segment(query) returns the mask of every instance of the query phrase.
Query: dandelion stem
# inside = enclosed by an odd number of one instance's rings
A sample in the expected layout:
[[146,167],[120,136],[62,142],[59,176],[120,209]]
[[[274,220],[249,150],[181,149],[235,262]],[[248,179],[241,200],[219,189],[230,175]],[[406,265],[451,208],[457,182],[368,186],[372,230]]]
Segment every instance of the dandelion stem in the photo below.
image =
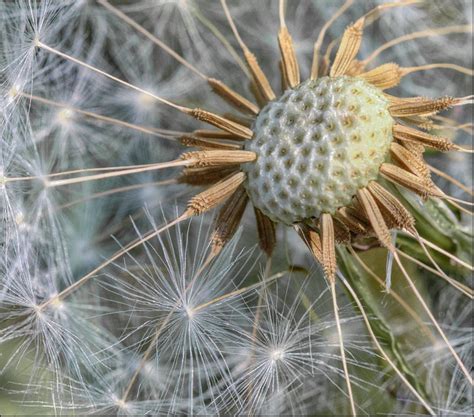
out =
[[270,256],[268,256],[266,260],[264,274],[265,279],[267,279],[266,276],[267,278],[270,274],[272,265],[272,257]]
[[340,37],[332,40],[329,44],[326,49],[326,51],[323,57],[322,63],[321,74],[323,75],[327,75],[328,73],[329,68],[330,64],[330,57],[334,49],[337,45],[340,39]]
[[396,251],[394,253],[394,257],[403,275],[408,282],[413,292],[434,325],[440,335],[445,342],[448,348],[464,374],[470,383],[473,386],[473,380],[469,372],[454,349],[432,313],[430,309],[419,292],[414,283],[405,269]]
[[337,273],[341,280],[352,296],[358,307],[361,313],[364,320],[369,333],[374,343],[379,351],[392,368],[409,389],[422,404],[425,408],[431,415],[435,416],[436,414],[424,399],[410,383],[384,350],[378,340],[373,330],[368,317],[361,302],[356,293],[348,282],[340,272]]
[[[417,3],[421,3],[425,0],[400,0],[397,2],[393,2],[380,5],[375,7],[368,12],[360,18],[364,20],[363,29],[374,23],[381,15],[383,11],[391,8],[402,7]],[[327,48],[323,58],[322,74],[326,74],[329,66],[330,58],[333,49],[338,43],[341,40],[342,36],[339,36],[331,41]]]
[[335,282],[334,280],[330,282],[330,286],[333,303],[333,306],[335,318],[339,341],[339,345],[341,354],[341,359],[343,367],[347,388],[351,409],[351,413],[354,417],[357,415],[354,401],[351,383],[347,363],[344,345],[343,335],[339,317],[339,308],[338,308],[336,292]]

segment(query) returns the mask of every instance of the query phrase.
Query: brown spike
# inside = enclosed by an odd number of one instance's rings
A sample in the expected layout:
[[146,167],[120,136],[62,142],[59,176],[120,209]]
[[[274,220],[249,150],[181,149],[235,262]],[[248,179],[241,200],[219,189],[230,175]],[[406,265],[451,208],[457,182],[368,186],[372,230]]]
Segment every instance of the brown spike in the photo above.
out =
[[185,146],[190,147],[198,147],[205,150],[214,149],[232,150],[236,150],[241,149],[241,146],[237,144],[223,142],[217,141],[219,140],[206,139],[195,136],[189,135],[184,135],[179,138],[180,143]]
[[351,76],[358,76],[364,72],[365,68],[365,66],[363,62],[356,59],[354,59],[347,70],[346,71],[346,75]]
[[222,167],[218,167],[196,168],[185,168],[182,173],[178,180],[181,184],[182,183],[190,185],[201,186],[214,184],[219,181],[231,174],[236,173],[236,167]]
[[289,88],[289,84],[285,70],[283,62],[280,60],[278,64],[280,72],[280,76],[281,90],[284,91],[288,89]]
[[414,154],[419,158],[423,158],[423,156],[425,149],[424,145],[418,143],[406,141],[405,141],[400,144]]
[[368,227],[370,227],[370,222],[365,212],[365,211],[356,195],[352,200],[351,205],[352,203],[352,215],[357,218],[362,222],[365,222]]
[[206,150],[202,151],[195,151],[183,153],[180,158],[183,160],[195,160],[196,162],[188,166],[192,168],[201,168],[214,166],[239,165],[240,164],[254,161],[256,158],[256,154],[250,151],[238,150]]
[[212,125],[218,128],[230,133],[243,139],[251,139],[253,135],[253,131],[247,127],[243,126],[239,124],[229,120],[223,117],[201,109],[197,108],[188,111],[189,114],[196,119]]
[[219,80],[213,78],[209,78],[208,81],[213,91],[231,105],[240,111],[244,113],[250,114],[254,116],[258,115],[259,111],[259,107],[247,99],[230,88]]
[[457,149],[456,145],[453,144],[449,139],[432,135],[407,126],[397,124],[393,126],[393,135],[397,140],[404,141],[409,141],[421,144],[424,146],[430,147],[442,151],[448,151]]
[[[333,218],[333,224],[335,240],[336,244],[342,244],[346,245],[350,244],[351,238],[350,231],[348,227],[343,223],[345,222],[340,221],[338,217],[338,212]],[[310,226],[317,230],[321,230],[321,219],[314,219],[310,224]]]
[[336,218],[349,229],[349,230],[357,235],[368,235],[369,231],[367,224],[356,215],[358,213],[353,209],[348,207],[344,207],[339,209],[336,215]]
[[404,229],[413,232],[415,225],[415,220],[408,210],[401,204],[399,200],[395,197],[382,186],[376,182],[373,181],[369,183],[368,188],[370,192],[376,201],[383,214],[385,219],[390,219],[389,223],[389,227],[396,227],[400,229]]
[[406,105],[410,104],[419,103],[428,100],[428,98],[419,96],[411,97],[399,97],[391,95],[387,93],[384,93],[384,96],[389,100],[390,106],[396,106],[406,104]]
[[275,99],[276,97],[273,91],[267,78],[263,72],[254,54],[253,54],[246,48],[243,49],[245,57],[256,86],[260,94],[265,100],[267,102]]
[[413,191],[418,194],[424,198],[431,196],[442,197],[443,195],[437,190],[432,188],[425,185],[425,180],[420,178],[405,170],[395,165],[387,163],[383,163],[380,168],[380,173],[386,178],[390,181],[409,189]]
[[190,199],[186,213],[189,215],[199,215],[212,209],[222,202],[235,192],[241,184],[245,181],[246,177],[245,173],[241,172],[232,174],[212,186],[206,190],[198,194]]
[[361,18],[354,24],[346,29],[343,35],[340,46],[330,71],[330,76],[333,77],[344,75],[359,51],[362,39],[364,23],[365,23],[365,19]]
[[251,128],[253,124],[254,118],[248,117],[250,116],[236,114],[234,113],[225,112],[222,116],[228,120],[246,127],[250,129],[252,129]]
[[194,130],[191,135],[194,136],[201,138],[208,139],[221,139],[237,141],[242,141],[242,138],[225,131],[217,130],[201,129],[197,129],[199,130]]
[[270,218],[265,215],[258,209],[255,206],[254,209],[256,220],[259,239],[259,244],[261,249],[270,257],[272,254],[276,244],[276,235],[275,224]]
[[321,216],[322,259],[322,263],[325,274],[327,278],[330,282],[334,282],[336,274],[337,266],[335,247],[335,240],[334,227],[333,220],[331,215],[327,213],[323,213]]
[[418,100],[409,100],[403,99],[399,103],[390,105],[389,111],[393,117],[404,117],[418,115],[426,115],[433,114],[446,109],[457,103],[458,99],[451,97],[444,97],[442,98],[434,99],[418,98]]
[[392,160],[397,163],[401,167],[424,179],[427,186],[432,186],[431,175],[430,171],[424,160],[422,156],[420,157],[419,153],[414,153],[409,150],[403,146],[393,141],[390,147]]
[[371,194],[367,189],[364,188],[357,191],[357,198],[361,204],[371,224],[373,229],[381,244],[388,248],[391,252],[395,250],[393,246],[390,232],[386,224],[383,216],[377,204]]
[[302,224],[297,227],[298,232],[301,237],[312,253],[313,255],[320,264],[323,265],[322,248],[321,240],[319,234],[307,225]]
[[[333,225],[335,241],[338,244],[342,244],[346,245],[350,244],[351,238],[350,232],[349,228],[345,226],[344,222],[340,221],[338,217],[333,216]],[[320,219],[314,220],[311,225],[317,230],[321,230],[321,217]]]
[[434,123],[433,122],[429,117],[430,116],[409,116],[407,117],[403,117],[403,121],[410,124],[414,125],[420,129],[427,131],[431,131],[434,127]]
[[[256,85],[256,83],[252,80],[249,84],[249,88],[254,97],[258,104],[261,108],[265,106],[267,104],[267,100],[265,99]],[[281,69],[280,67],[280,72],[282,75]]]
[[365,79],[366,81],[383,90],[391,88],[396,86],[401,82],[402,74],[398,65],[394,63],[387,63],[376,68],[372,70],[358,75],[360,77]]
[[338,244],[349,245],[351,241],[351,239],[350,230],[346,227],[344,223],[340,221],[336,216],[333,220],[334,229],[335,237],[335,242]]
[[240,222],[248,202],[248,196],[244,186],[242,184],[226,202],[225,202],[218,215],[215,222],[215,228],[211,236],[212,248],[212,252],[214,256],[219,253],[228,241],[232,238],[236,231]]
[[294,87],[300,83],[300,76],[298,62],[296,56],[292,39],[290,35],[286,26],[280,28],[278,36],[278,40],[281,54],[282,58],[282,64],[283,72],[288,83],[290,87]]

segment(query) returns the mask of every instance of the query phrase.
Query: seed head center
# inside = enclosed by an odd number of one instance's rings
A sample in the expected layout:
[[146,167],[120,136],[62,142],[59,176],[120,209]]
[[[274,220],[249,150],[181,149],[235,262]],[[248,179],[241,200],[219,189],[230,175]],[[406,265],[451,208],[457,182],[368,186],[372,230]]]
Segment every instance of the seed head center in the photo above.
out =
[[242,167],[248,175],[246,187],[253,204],[274,221],[289,224],[319,217],[322,212],[334,213],[338,208],[348,205],[358,189],[365,187],[370,181],[377,178],[380,166],[387,158],[392,137],[393,120],[388,109],[388,102],[381,91],[359,78],[343,76],[334,78],[326,77],[301,83],[293,89],[287,90],[280,98],[269,103],[261,110],[253,126],[254,135],[244,148],[257,154],[257,160]]

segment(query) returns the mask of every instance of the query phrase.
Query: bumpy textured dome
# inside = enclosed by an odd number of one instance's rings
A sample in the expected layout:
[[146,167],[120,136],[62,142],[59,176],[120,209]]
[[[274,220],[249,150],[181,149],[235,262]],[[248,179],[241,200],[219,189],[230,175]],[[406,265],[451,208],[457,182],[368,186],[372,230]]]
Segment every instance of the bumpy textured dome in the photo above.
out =
[[382,92],[362,79],[344,76],[335,78],[325,77],[304,82],[293,89],[287,90],[279,99],[269,103],[262,109],[253,126],[254,138],[247,143],[245,148],[257,154],[257,160],[242,167],[248,175],[246,186],[253,204],[274,221],[289,224],[318,216],[323,212],[333,213],[338,208],[349,204],[358,190],[377,178],[380,165],[386,160],[392,138],[393,120],[388,111],[388,103]]

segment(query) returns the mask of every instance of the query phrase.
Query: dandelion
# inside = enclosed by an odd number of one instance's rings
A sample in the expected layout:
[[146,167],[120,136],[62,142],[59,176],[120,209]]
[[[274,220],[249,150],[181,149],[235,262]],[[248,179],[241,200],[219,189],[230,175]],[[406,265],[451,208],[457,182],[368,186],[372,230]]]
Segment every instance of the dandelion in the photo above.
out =
[[[333,389],[340,395],[337,379],[343,373],[339,365],[340,358],[336,323],[331,316],[328,290],[322,292],[315,300],[308,304],[309,283],[313,277],[310,276],[304,279],[297,291],[291,291],[292,280],[299,279],[290,274],[288,278],[270,283],[259,292],[259,304],[251,316],[251,320],[247,327],[243,329],[237,343],[232,346],[233,355],[236,359],[232,371],[235,381],[230,389],[225,389],[217,399],[218,403],[229,404],[235,395],[234,390],[238,392],[238,401],[234,401],[238,414],[258,415],[263,413],[296,415],[311,412],[311,408],[322,410],[329,406],[329,400],[317,397],[307,402],[301,401],[304,384],[313,384],[321,386],[336,385],[322,392],[327,392]],[[371,367],[357,358],[357,352],[367,350],[365,337],[358,338],[355,331],[352,335],[346,332],[346,347],[351,353],[350,363],[354,370]],[[341,320],[345,325],[357,327],[357,319],[351,311],[351,315]]]
[[[472,290],[463,278],[473,268],[461,250],[455,253],[437,240],[450,230],[455,249],[464,247],[467,237],[454,213],[473,214],[465,207],[473,204],[440,188],[431,177],[433,173],[471,195],[469,187],[426,161],[427,152],[450,152],[465,156],[473,150],[452,140],[445,132],[466,129],[438,113],[472,104],[473,96],[427,98],[431,85],[423,95],[410,93],[412,74],[443,70],[470,77],[473,70],[451,62],[389,62],[373,65],[383,52],[420,39],[472,32],[470,24],[423,29],[383,43],[369,52],[361,46],[369,28],[383,15],[415,6],[416,0],[382,4],[359,16],[326,46],[336,24],[355,5],[349,0],[334,10],[317,35],[309,41],[303,26],[293,29],[287,15],[301,16],[301,9],[280,0],[264,16],[257,32],[266,31],[265,45],[279,51],[279,64],[250,42],[252,30],[242,25],[254,5],[230,7],[226,0],[220,0],[220,13],[227,26],[217,25],[190,0],[173,4],[187,24],[175,43],[165,43],[166,30],[153,28],[140,14],[148,11],[147,1],[120,7],[106,0],[93,3],[18,2],[19,18],[5,4],[9,25],[6,30],[2,113],[5,124],[35,131],[31,143],[40,166],[69,167],[73,158],[80,168],[28,170],[26,175],[2,170],[1,183],[11,224],[18,205],[12,205],[13,187],[41,183],[34,202],[41,207],[38,217],[50,219],[48,233],[61,241],[64,228],[57,223],[55,199],[65,202],[60,209],[142,188],[144,200],[164,198],[161,191],[147,194],[147,186],[179,184],[201,187],[173,220],[135,236],[123,227],[122,213],[133,213],[134,203],[119,201],[117,226],[106,230],[125,234],[130,241],[100,263],[97,257],[87,255],[88,272],[72,280],[67,272],[56,292],[41,306],[41,310],[84,290],[104,270],[115,266],[121,271],[98,285],[123,305],[133,306],[129,324],[134,330],[122,339],[137,338],[134,347],[146,345],[143,358],[124,391],[120,386],[117,406],[126,405],[130,395],[140,396],[139,377],[150,358],[165,358],[172,371],[157,395],[171,400],[170,412],[198,413],[231,400],[233,410],[260,413],[272,398],[289,399],[299,388],[299,383],[322,369],[328,357],[309,354],[320,329],[292,321],[275,324],[271,297],[263,303],[270,311],[253,331],[236,332],[255,347],[242,374],[231,372],[224,346],[236,340],[223,313],[212,310],[233,299],[233,290],[240,296],[245,275],[232,291],[213,281],[225,275],[205,275],[235,249],[234,238],[248,206],[253,208],[260,247],[267,259],[262,282],[270,279],[276,246],[281,243],[276,231],[279,224],[293,229],[322,268],[329,289],[338,353],[351,415],[358,413],[354,390],[360,381],[350,372],[356,365],[340,311],[341,299],[336,286],[339,281],[356,304],[374,346],[405,387],[429,413],[435,413],[427,392],[413,381],[402,354],[390,355],[377,338],[381,332],[390,339],[393,334],[371,320],[370,313],[378,313],[372,302],[362,302],[364,290],[354,277],[356,264],[392,297],[425,331],[426,325],[418,315],[425,315],[467,382],[472,385],[471,371],[437,319],[409,269],[412,263],[438,276],[457,291],[472,299]],[[175,258],[160,237],[176,225],[180,242],[180,223],[218,208],[207,250],[191,271],[183,251]],[[210,31],[213,40],[235,63],[241,78],[214,65],[207,37],[196,28],[197,21]],[[99,54],[106,50],[107,31],[94,32],[85,54],[87,23],[98,20],[122,31],[110,41],[113,59],[104,63]],[[387,249],[385,277],[380,278],[358,253],[375,245]],[[73,250],[95,247],[90,242],[102,223],[96,220],[87,239]],[[71,73],[71,89],[55,91],[55,85],[65,73]],[[394,265],[407,286],[402,294],[393,288]],[[181,169],[180,174],[160,182],[158,176],[167,169]],[[92,195],[67,201],[70,187]],[[163,253],[159,256],[149,243],[158,237]],[[131,254],[138,250],[145,251],[145,266]],[[426,223],[437,222],[437,233],[426,233]],[[111,132],[122,135],[116,145],[109,145]],[[124,185],[128,178],[138,178],[146,184]],[[177,156],[175,145],[194,148]],[[180,130],[171,130],[173,117],[181,124]],[[157,266],[156,255],[166,261],[163,270]],[[55,258],[70,262],[63,249]],[[161,20],[170,9],[156,8]],[[64,69],[42,78],[51,67]],[[53,153],[44,143],[54,137]],[[135,144],[127,143],[128,134],[139,139]],[[409,293],[419,310],[405,301]],[[253,98],[241,92],[246,83]],[[14,36],[26,28],[18,44]],[[150,59],[155,50],[164,59]],[[213,94],[198,94],[207,86]],[[160,138],[171,146],[155,145]],[[123,257],[134,265],[118,264]],[[259,393],[247,401],[249,390]],[[244,309],[226,304],[229,311]],[[206,54],[194,60],[196,50]],[[94,187],[101,180],[106,190]],[[105,148],[114,156],[100,155]],[[97,137],[91,147],[88,136]],[[450,277],[455,269],[461,278]],[[147,46],[135,52],[146,39]],[[130,223],[138,231],[136,218]],[[65,19],[56,25],[58,14]],[[310,307],[302,320],[309,319]]]
[[[124,402],[138,394],[134,391],[144,384],[139,383],[146,363],[170,363],[169,368],[161,378],[162,397],[172,396],[178,411],[187,398],[191,405],[190,414],[194,405],[193,395],[203,386],[211,387],[219,380],[226,378],[226,362],[220,353],[224,344],[232,340],[232,323],[242,315],[242,292],[236,289],[237,282],[231,279],[232,275],[243,277],[235,270],[246,267],[238,261],[243,256],[236,253],[237,238],[208,266],[206,262],[206,254],[209,250],[207,245],[191,247],[190,239],[181,235],[189,235],[190,229],[182,230],[178,225],[175,236],[170,233],[157,239],[161,249],[159,253],[152,245],[146,243],[146,261],[132,258],[122,266],[117,265],[117,271],[110,276],[110,281],[103,284],[107,290],[118,296],[119,303],[126,305],[132,302],[136,304],[132,311],[133,316],[127,319],[135,323],[127,339],[132,339],[136,329],[141,329],[137,347],[148,345],[142,354],[139,366],[121,397]],[[202,392],[198,397],[206,395]]]

